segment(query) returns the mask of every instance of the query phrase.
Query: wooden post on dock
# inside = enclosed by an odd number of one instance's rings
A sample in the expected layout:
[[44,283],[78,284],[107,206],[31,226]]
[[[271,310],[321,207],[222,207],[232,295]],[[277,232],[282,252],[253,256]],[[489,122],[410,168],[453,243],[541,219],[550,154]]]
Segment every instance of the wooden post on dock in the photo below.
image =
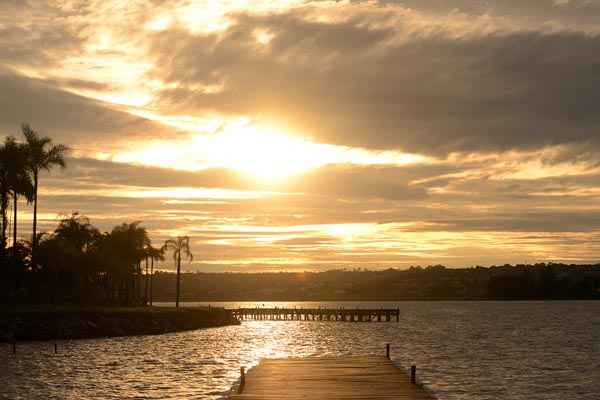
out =
[[13,340],[12,345],[12,353],[15,354],[16,354],[16,342],[17,341]]
[[238,392],[241,393],[243,390],[245,383],[245,367],[241,366],[243,367],[240,367],[240,383]]
[[390,344],[388,344],[390,343],[386,344],[386,358],[390,359]]
[[411,366],[410,379],[411,384],[416,384],[416,367],[417,366],[413,365]]
[[57,344],[55,342],[54,345],[54,354],[57,354],[58,352],[57,348]]

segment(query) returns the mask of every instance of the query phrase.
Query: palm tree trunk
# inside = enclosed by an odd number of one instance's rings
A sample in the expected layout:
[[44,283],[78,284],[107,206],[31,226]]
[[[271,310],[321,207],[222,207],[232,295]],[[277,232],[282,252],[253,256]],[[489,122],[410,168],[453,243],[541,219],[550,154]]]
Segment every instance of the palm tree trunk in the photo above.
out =
[[14,203],[14,211],[13,234],[13,265],[15,274],[14,279],[14,286],[15,290],[19,291],[19,280],[18,275],[16,272],[18,263],[17,258],[18,254],[17,253],[17,214],[18,196],[16,191],[17,190],[13,191]]
[[17,226],[18,228],[17,219],[17,215],[18,195],[15,189],[13,192],[13,201],[14,205],[13,210],[14,211],[13,218],[13,251],[15,259],[15,263],[16,262],[17,250],[16,246],[17,240]]
[[139,306],[139,303],[141,299],[141,261],[138,262],[137,271],[137,279],[135,280],[136,290],[136,302]]
[[149,293],[150,291],[149,297],[149,301],[151,307],[153,304],[153,270],[154,258],[151,258],[151,265],[150,280]]
[[33,205],[34,205],[33,216],[33,220],[32,243],[32,258],[33,258],[37,244],[37,202],[38,180],[38,171],[34,170]]
[[149,267],[148,262],[148,257],[146,257],[144,281],[145,282],[144,289],[144,305],[147,305],[148,303],[148,271]]
[[180,268],[181,258],[180,251],[178,251],[177,260],[177,270],[176,289],[176,308],[180,307],[179,306],[180,292]]
[[0,199],[0,212],[2,220],[2,228],[0,240],[0,250],[4,251],[7,246],[7,232],[8,220],[7,216],[8,206],[8,193],[7,192],[0,194],[1,198]]

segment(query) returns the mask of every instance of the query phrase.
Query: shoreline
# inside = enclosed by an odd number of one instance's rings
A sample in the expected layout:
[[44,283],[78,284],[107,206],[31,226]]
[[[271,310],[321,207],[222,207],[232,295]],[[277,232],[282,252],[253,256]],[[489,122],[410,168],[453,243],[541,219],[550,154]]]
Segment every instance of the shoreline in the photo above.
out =
[[0,342],[25,341],[43,341],[100,338],[147,335],[153,335],[191,330],[241,324],[238,320],[234,318],[231,312],[221,308],[210,308],[186,307],[177,309],[168,307],[96,307],[42,306],[40,307],[18,307],[14,309],[0,308]]

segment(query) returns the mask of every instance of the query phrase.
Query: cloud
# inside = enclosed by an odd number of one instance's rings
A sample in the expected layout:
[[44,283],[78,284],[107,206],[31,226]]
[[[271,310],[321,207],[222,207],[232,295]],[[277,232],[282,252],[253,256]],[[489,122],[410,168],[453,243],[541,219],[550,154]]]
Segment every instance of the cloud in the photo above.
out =
[[410,225],[412,230],[450,230],[456,232],[476,230],[524,231],[528,229],[554,231],[588,231],[596,229],[599,212],[597,197],[600,192],[600,171],[596,168],[574,170],[572,175],[550,175],[546,178],[518,179],[502,174],[513,169],[495,159],[476,162],[448,162],[425,166],[419,165],[401,167],[349,166],[344,165],[323,167],[277,186],[250,181],[239,175],[223,169],[209,169],[193,173],[85,159],[71,159],[68,169],[43,177],[43,202],[55,212],[84,211],[100,215],[107,204],[111,204],[111,211],[125,212],[134,214],[145,213],[155,218],[179,221],[179,229],[186,231],[197,225],[196,216],[202,216],[205,224],[213,224],[221,218],[246,226],[311,225],[345,223],[418,223],[423,225]]
[[[227,186],[227,173],[217,170],[191,173],[92,160],[70,160],[69,169],[43,176],[40,209],[45,216],[41,222],[42,229],[51,229],[56,223],[55,214],[81,210],[105,231],[123,221],[142,220],[155,242],[160,243],[170,235],[187,234],[192,238],[194,252],[202,255],[190,269],[210,270],[325,269],[337,267],[383,267],[440,262],[450,265],[464,265],[539,260],[593,260],[600,223],[600,208],[597,203],[600,173],[531,179],[492,178],[495,168],[500,168],[494,159],[475,162],[394,168],[338,166],[322,167],[278,192],[258,197],[213,197],[208,191],[205,197],[181,198],[170,195],[168,190],[158,197],[146,197],[133,194],[170,188],[217,188]],[[30,217],[21,218],[21,233],[29,229]],[[256,190],[261,187],[249,185],[235,190]],[[545,191],[553,191],[559,195],[538,195]]]
[[91,147],[82,147],[82,152],[87,153],[101,149],[108,150],[118,142],[151,136],[156,138],[163,137],[172,137],[177,134],[175,130],[143,118],[134,116],[112,105],[67,92],[56,88],[46,81],[22,76],[0,69],[0,86],[2,94],[0,98],[0,129],[7,134],[17,135],[21,122],[28,122],[36,129],[51,136],[58,142],[62,141],[77,148],[84,144]]
[[95,185],[130,186],[159,188],[164,187],[194,187],[248,190],[257,190],[265,188],[255,184],[236,172],[226,169],[210,169],[193,172],[154,167],[149,167],[85,158],[70,158],[68,162],[68,168],[53,176],[59,183],[65,180],[76,181],[83,185],[87,185],[91,187]]
[[69,25],[68,13],[46,2],[38,1],[5,0],[0,3],[0,59],[3,65],[18,66],[25,66],[30,69],[35,68],[47,68],[56,64],[69,55],[74,55],[81,51],[85,41],[85,36],[80,34],[80,24],[73,24],[74,18]]
[[[597,107],[600,90],[600,22],[599,3],[588,1],[505,1],[501,2],[422,0],[351,2],[295,2],[285,7],[266,2],[247,10],[221,4],[209,9],[184,1],[139,1],[127,3],[101,0],[88,3],[4,0],[0,4],[0,129],[6,134],[16,134],[22,121],[75,148],[66,170],[42,175],[40,198],[40,226],[47,231],[55,226],[57,214],[81,210],[105,231],[124,221],[142,220],[156,244],[172,235],[189,234],[198,260],[190,269],[217,270],[262,270],[400,266],[440,262],[455,265],[554,260],[589,261],[598,255],[600,224],[600,140]],[[368,149],[398,149],[433,156],[409,165],[324,164],[273,184],[222,167],[189,172],[158,167],[160,155],[182,160],[180,148],[190,143],[184,155],[201,158],[191,135],[222,134],[224,124],[241,120],[253,126],[266,126],[321,143],[340,144],[353,151]],[[29,234],[31,210],[23,205],[20,232]],[[233,143],[252,161],[253,142]],[[144,166],[110,161],[136,160]],[[160,121],[188,130],[178,131]]]
[[[400,148],[406,151],[444,155],[452,152],[497,151],[538,148],[549,145],[580,143],[599,144],[600,119],[594,109],[599,100],[600,84],[596,66],[600,61],[600,37],[580,32],[547,32],[527,30],[455,36],[441,30],[434,32],[410,32],[410,19],[394,29],[377,27],[372,21],[358,18],[342,22],[312,21],[288,13],[263,17],[238,15],[228,31],[211,34],[189,34],[185,29],[162,32],[154,37],[155,77],[178,83],[177,88],[163,90],[156,105],[177,113],[204,113],[215,111],[275,120],[324,142],[371,148]],[[274,38],[266,45],[257,42],[252,32],[258,28],[271,32]],[[222,90],[215,92],[198,91],[194,87],[222,83]]]

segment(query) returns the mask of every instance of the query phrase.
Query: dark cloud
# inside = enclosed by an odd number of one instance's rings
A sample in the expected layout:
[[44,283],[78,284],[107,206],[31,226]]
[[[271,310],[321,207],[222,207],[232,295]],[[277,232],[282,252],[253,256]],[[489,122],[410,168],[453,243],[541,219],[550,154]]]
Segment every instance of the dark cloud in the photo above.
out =
[[[190,113],[217,110],[227,113],[250,115],[282,122],[321,141],[373,148],[400,148],[411,151],[440,154],[456,151],[490,151],[537,148],[548,145],[588,142],[598,146],[600,119],[595,106],[600,102],[600,37],[588,34],[560,31],[550,33],[529,31],[469,34],[457,38],[444,32],[397,36],[408,27],[376,28],[359,18],[344,22],[316,22],[298,18],[293,13],[264,17],[237,16],[237,23],[226,32],[213,35],[193,35],[177,30],[162,32],[154,38],[154,53],[157,60],[155,74],[169,81],[180,82],[179,89],[163,90],[159,104],[173,111]],[[257,27],[275,34],[267,47],[256,42],[253,32]],[[194,85],[223,83],[225,89],[219,93],[206,93],[190,88]]]
[[119,110],[107,104],[55,88],[43,80],[33,79],[11,73],[0,68],[0,129],[6,134],[17,134],[21,123],[28,122],[35,128],[49,134],[58,141],[65,141],[69,144],[92,143],[101,143],[109,149],[111,140],[131,138],[132,139],[151,136],[156,137],[168,137],[174,134],[173,129]]
[[70,158],[68,162],[68,168],[55,175],[56,181],[75,180],[80,184],[88,187],[95,185],[126,186],[133,186],[150,188],[173,187],[193,187],[250,190],[260,189],[261,187],[249,180],[245,176],[228,169],[213,168],[196,172],[192,172],[155,167],[143,166],[84,158]]
[[476,231],[511,232],[544,232],[548,233],[585,232],[597,232],[600,228],[600,210],[586,211],[571,211],[549,210],[529,211],[520,209],[509,212],[498,210],[492,213],[478,214],[469,215],[463,212],[462,216],[454,215],[431,221],[439,224],[436,229],[443,227],[451,231],[461,230],[461,232]]
[[562,21],[568,18],[578,18],[579,20],[587,18],[599,20],[600,16],[589,11],[600,10],[600,3],[596,0],[538,0],[534,1],[512,0],[506,0],[495,2],[476,0],[454,0],[450,2],[446,0],[377,0],[379,5],[398,5],[433,12],[440,14],[449,13],[458,11],[474,15],[483,14],[498,16],[523,17],[535,19]]
[[43,1],[3,0],[0,4],[0,58],[2,64],[32,67],[47,68],[55,65],[66,57],[76,55],[81,52],[86,38],[82,31],[82,24],[74,23],[76,19],[68,20],[72,13],[62,10],[60,6],[53,5]]
[[361,200],[367,198],[380,198],[393,200],[416,201],[423,200],[427,197],[426,188],[420,185],[411,185],[411,181],[435,177],[441,174],[460,171],[460,167],[455,167],[447,165],[425,166],[425,165],[402,167],[340,165],[333,165],[317,169],[291,180],[289,184],[282,186],[289,192],[302,192],[332,196],[340,198]]

